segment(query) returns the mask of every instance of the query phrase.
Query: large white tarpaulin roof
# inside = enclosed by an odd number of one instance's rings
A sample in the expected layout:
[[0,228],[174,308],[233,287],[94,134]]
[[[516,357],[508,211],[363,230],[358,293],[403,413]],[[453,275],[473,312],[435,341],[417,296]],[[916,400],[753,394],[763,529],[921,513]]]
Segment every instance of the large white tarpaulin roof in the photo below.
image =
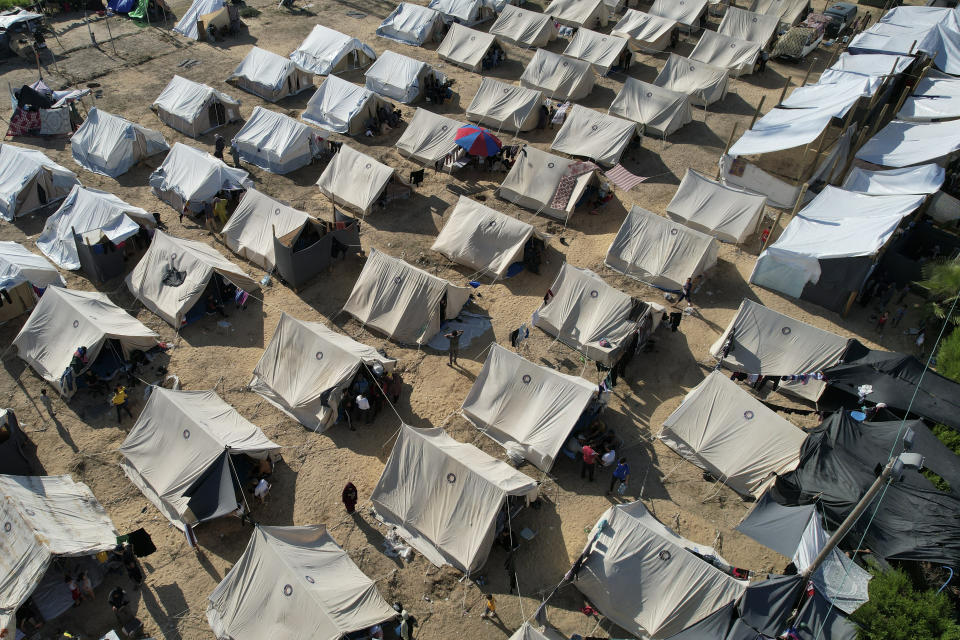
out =
[[497,36],[470,28],[454,22],[450,27],[437,51],[438,56],[442,59],[452,62],[473,71],[480,70],[483,59],[491,45],[495,42]]
[[[724,345],[729,337],[733,335],[732,348],[723,360],[724,365],[731,369],[752,374],[779,376],[813,374],[838,363],[850,340],[787,316],[746,298],[724,332],[709,350],[714,357],[721,357]],[[809,378],[805,383],[781,382],[779,389],[813,401],[817,400],[825,387],[824,382]]]
[[243,78],[251,82],[264,86],[274,91],[280,90],[286,82],[288,78],[298,70],[298,65],[292,60],[267,50],[254,46],[230,75],[230,79]]
[[712,235],[725,242],[742,243],[755,230],[766,203],[766,196],[752,193],[714,181],[695,171],[688,168],[686,173],[674,196],[666,209],[668,215],[693,228]]
[[903,56],[883,54],[861,54],[855,55],[845,52],[840,55],[835,63],[821,74],[817,84],[837,83],[856,77],[868,80],[863,92],[863,97],[871,97],[890,74],[898,74],[905,70],[913,61],[912,56]]
[[609,19],[609,9],[603,0],[554,0],[545,8],[544,13],[550,16],[559,23],[574,27],[582,27],[594,28],[605,27]]
[[779,21],[791,26],[797,23],[803,10],[810,4],[810,0],[753,0],[749,10],[759,13],[776,16]]
[[525,87],[542,90],[545,95],[561,100],[576,100],[587,96],[594,86],[595,76],[590,63],[542,49],[538,49],[520,77],[520,84]]
[[678,23],[674,20],[628,8],[623,16],[612,29],[611,35],[628,38],[632,46],[641,50],[663,50],[669,42],[671,33]]
[[237,254],[269,271],[275,267],[274,239],[282,237],[302,227],[311,217],[305,212],[298,210],[253,189],[248,189],[235,210],[221,231],[225,244]]
[[307,122],[329,131],[354,135],[362,132],[367,119],[376,116],[377,109],[382,105],[388,105],[386,101],[373,91],[344,80],[334,75],[329,75],[314,93],[300,117]]
[[336,332],[319,323],[301,321],[283,312],[272,338],[254,369],[250,388],[309,429],[323,432],[335,422],[343,393],[349,388],[361,367],[379,364],[386,370],[393,370],[396,361],[381,354],[375,349]]
[[637,133],[637,126],[635,122],[595,111],[573,103],[550,148],[552,150],[575,156],[585,156],[605,165],[610,166],[617,164],[625,150]]
[[314,132],[310,127],[286,115],[257,106],[232,141],[239,151],[243,159],[273,173],[284,174],[309,164],[319,151]]
[[604,34],[584,28],[578,29],[563,53],[567,56],[590,62],[597,73],[605,75],[618,60],[624,49],[628,44],[628,40],[624,37]]
[[830,108],[790,109],[774,108],[761,118],[730,147],[728,153],[732,156],[760,154],[803,146],[816,140],[830,123],[834,116],[834,110]]
[[0,519],[3,523],[4,532],[0,539],[0,631],[8,638],[16,637],[16,611],[34,592],[55,557],[61,556],[74,557],[91,555],[114,548],[118,534],[110,518],[86,484],[74,482],[69,475],[55,476],[26,476],[0,475]]
[[138,233],[142,225],[153,228],[155,221],[146,210],[128,204],[110,193],[76,185],[55,213],[46,220],[43,230],[37,240],[37,247],[56,264],[65,269],[73,270],[80,269],[81,265],[73,231],[93,245],[105,237],[116,244]]
[[687,94],[644,82],[631,77],[627,77],[620,91],[609,108],[610,113],[635,121],[643,126],[643,131],[652,135],[667,136],[692,121],[692,107]]
[[344,70],[366,66],[371,61],[376,59],[376,54],[370,46],[357,39],[316,23],[311,32],[289,57],[295,63],[314,74],[327,75],[335,71]]
[[705,380],[687,394],[682,403],[665,421],[659,439],[689,461],[712,474],[739,494],[760,497],[773,474],[781,474],[793,470],[799,462],[800,449],[806,437],[805,432],[782,418],[719,371],[712,371]]
[[751,11],[732,6],[728,6],[718,29],[718,33],[741,40],[754,42],[764,47],[768,44],[779,24],[779,17]]
[[640,500],[632,503],[616,505],[607,510],[590,532],[586,550],[589,554],[573,583],[605,616],[638,638],[666,639],[741,597],[748,583],[736,580],[699,556],[720,558],[712,547],[699,545],[678,535],[650,514]]
[[627,294],[610,286],[596,273],[564,263],[550,288],[553,296],[537,310],[534,325],[597,362],[612,367],[612,355],[629,337],[640,318],[633,314],[638,303]]
[[328,164],[317,183],[321,192],[336,202],[352,206],[364,213],[368,212],[387,185],[394,173],[393,169],[358,151],[347,145],[343,145]]
[[657,215],[635,205],[625,219],[606,256],[605,264],[618,272],[659,287],[669,289],[679,289],[686,278],[696,277],[716,264],[719,243],[715,238]]
[[431,67],[426,63],[388,50],[383,53],[365,73],[366,88],[385,96],[406,103],[414,101],[422,92],[422,84],[426,75],[431,71]]
[[[789,109],[817,110],[823,112],[828,112],[835,117],[843,117],[855,105],[867,90],[870,78],[856,74],[847,74],[837,77],[837,82],[810,84],[795,88],[790,94],[779,106]],[[796,115],[802,118],[805,114],[799,111]]]
[[199,119],[202,113],[209,108],[211,101],[216,100],[222,103],[227,111],[226,116],[228,121],[235,118],[239,118],[239,102],[228,95],[203,84],[175,75],[155,101],[152,106],[191,123]]
[[382,37],[413,46],[420,46],[431,36],[434,31],[442,22],[442,15],[437,11],[427,7],[411,3],[402,2],[394,10],[381,24],[376,30],[376,34]]
[[544,14],[524,9],[508,4],[503,9],[499,16],[489,30],[489,33],[499,36],[512,43],[530,47],[542,47],[557,37],[557,28],[549,15]]
[[201,17],[218,11],[225,6],[225,0],[194,0],[187,11],[174,26],[173,30],[187,37],[195,40],[199,39],[198,21]]
[[676,21],[677,22],[692,27],[698,27],[700,17],[707,9],[707,0],[655,0],[648,13]]
[[585,189],[595,177],[595,172],[584,173],[576,177],[572,192],[564,209],[555,209],[552,205],[552,200],[572,161],[540,150],[530,145],[526,145],[522,149],[513,166],[498,190],[499,196],[526,208],[557,218],[567,220],[574,209],[577,201]]
[[279,451],[280,447],[267,438],[259,428],[247,420],[213,391],[177,391],[159,387],[154,387],[139,417],[119,449],[122,456],[121,468],[131,481],[174,525],[183,530],[202,522],[237,510],[233,464],[227,456],[243,454],[262,459]]
[[469,299],[471,291],[470,287],[458,287],[445,280],[432,275],[405,262],[372,248],[362,271],[343,309],[364,324],[374,328],[401,342],[423,344],[435,335],[443,321],[455,318]]
[[121,117],[110,114],[94,107],[89,110],[86,120],[74,133],[71,138],[71,153],[77,163],[92,172],[112,177],[122,175],[138,162],[148,157],[168,150],[169,146],[159,132],[133,123]]
[[675,91],[687,94],[695,104],[701,105],[705,104],[709,105],[721,99],[727,94],[728,72],[725,68],[717,67],[671,53],[664,66],[654,80],[654,84]]
[[878,53],[913,55],[921,51],[932,53],[936,52],[940,37],[940,33],[936,26],[920,25],[912,24],[908,25],[877,22],[851,39],[848,46],[848,51],[853,54]]
[[853,167],[842,185],[845,190],[866,193],[873,195],[920,194],[932,194],[937,192],[943,185],[946,173],[944,168],[936,164],[927,164],[918,166],[896,169],[872,171],[861,167]]
[[521,258],[527,241],[534,233],[533,226],[461,195],[431,248],[446,256],[453,261],[481,271],[487,271],[497,277],[502,277],[510,265]]
[[[212,277],[217,274],[244,291],[255,291],[258,287],[257,282],[215,249],[202,242],[178,238],[157,230],[147,251],[125,280],[129,291],[148,308],[174,327],[179,328],[185,320],[186,315],[202,298]],[[169,278],[173,271],[180,277],[173,279]]]
[[538,110],[544,96],[541,91],[511,84],[484,76],[477,92],[466,111],[467,118],[494,128],[498,131],[502,129],[519,132],[531,129],[537,124]]
[[752,73],[755,62],[761,48],[759,43],[739,39],[709,30],[704,30],[696,45],[690,55],[690,59],[700,61],[718,67],[727,68],[733,76]]
[[952,78],[935,78],[925,77],[916,84],[911,95],[905,100],[901,110],[895,115],[899,120],[926,121],[937,119],[950,119],[960,117],[960,79]]
[[449,436],[442,428],[420,429],[402,425],[395,445],[371,497],[377,516],[390,526],[396,526],[405,540],[437,566],[449,564],[467,573],[484,565],[493,541],[498,513],[509,496],[526,496],[531,499],[537,495],[537,482],[470,444],[460,443]]
[[[20,215],[24,215],[51,202],[64,197],[79,181],[74,173],[49,159],[45,154],[40,151],[3,143],[0,147],[0,216],[9,221]],[[46,194],[46,202],[42,201],[36,194],[38,187],[42,187]]]
[[478,428],[505,447],[517,447],[523,451],[524,458],[542,470],[549,472],[559,451],[569,437],[573,428],[595,394],[596,386],[581,377],[568,375],[535,364],[495,343],[489,351],[483,367],[462,405],[463,414]]
[[252,184],[248,173],[241,169],[230,167],[210,154],[187,145],[176,142],[158,169],[150,175],[150,184],[155,193],[174,192],[183,200],[196,204],[203,202],[210,202],[219,191],[244,189]]
[[69,290],[58,287],[48,287],[13,343],[20,358],[26,361],[41,377],[65,394],[70,391],[61,387],[61,378],[71,362],[73,355],[80,346],[86,346],[88,362],[93,363],[107,340],[117,340],[125,357],[135,350],[147,351],[157,345],[158,335],[115,304],[104,293]]
[[894,120],[888,124],[857,151],[856,158],[878,165],[897,168],[938,160],[960,149],[960,120],[931,123],[917,123]]
[[65,282],[55,267],[42,257],[33,253],[18,243],[11,241],[0,241],[0,288],[11,289],[25,282],[42,289],[50,285],[65,286]]
[[396,616],[396,612],[390,607],[377,590],[375,582],[361,571],[345,551],[336,543],[324,525],[271,527],[257,525],[243,554],[208,598],[207,620],[219,640],[253,640],[258,638],[281,637],[287,640],[338,640]]
[[460,127],[465,125],[456,120],[418,107],[413,117],[410,121],[396,145],[401,154],[409,157],[423,164],[431,165],[442,159],[457,148],[455,141],[456,134]]

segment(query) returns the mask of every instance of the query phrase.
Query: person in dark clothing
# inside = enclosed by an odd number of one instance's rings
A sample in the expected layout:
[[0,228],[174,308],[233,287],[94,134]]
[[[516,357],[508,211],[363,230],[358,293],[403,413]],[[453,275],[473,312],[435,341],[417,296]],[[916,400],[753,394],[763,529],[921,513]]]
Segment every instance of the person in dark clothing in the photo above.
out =
[[506,571],[509,584],[509,593],[512,594],[515,589],[519,592],[517,572],[516,571],[514,554],[510,551],[504,563],[504,567]]
[[353,515],[355,512],[356,505],[358,501],[358,493],[356,487],[352,482],[348,482],[345,486],[342,492],[342,501],[348,514]]
[[459,350],[459,340],[464,331],[460,330],[455,330],[443,335],[448,339],[449,343],[448,352],[449,360],[448,365],[452,366],[457,364],[457,358]]
[[537,124],[536,128],[541,130],[546,128],[547,124],[550,119],[549,108],[545,105],[541,104],[539,108],[539,112]]
[[223,304],[217,301],[213,294],[207,295],[205,306],[207,315],[219,314],[224,317],[228,317]]
[[226,145],[226,141],[220,134],[216,134],[215,138],[214,149],[214,156],[219,159],[223,161],[223,153]]
[[670,46],[669,44],[670,49],[675,49],[679,41],[680,32],[679,31],[679,27],[675,27],[670,34]]
[[241,158],[240,151],[236,144],[231,144],[230,149],[230,153],[235,167],[240,168],[241,166]]
[[692,305],[692,300],[691,296],[692,290],[692,278],[687,278],[681,289],[681,295],[674,304],[677,305],[685,299]]
[[108,597],[108,601],[115,615],[119,616],[124,607],[129,603],[129,601],[123,588],[117,585],[110,593]]

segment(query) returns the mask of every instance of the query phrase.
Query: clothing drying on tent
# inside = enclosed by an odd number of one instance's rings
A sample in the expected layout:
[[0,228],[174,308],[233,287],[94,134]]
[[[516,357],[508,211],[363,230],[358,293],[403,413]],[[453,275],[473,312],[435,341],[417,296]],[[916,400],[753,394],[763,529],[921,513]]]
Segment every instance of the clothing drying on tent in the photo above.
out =
[[232,284],[236,289],[247,292],[258,289],[257,282],[232,263],[227,260],[215,249],[201,242],[174,237],[158,230],[154,234],[150,248],[125,280],[129,291],[148,308],[176,329],[211,312],[207,307],[211,297],[220,305],[224,304],[222,297],[225,283]]
[[258,427],[247,420],[213,391],[177,391],[154,386],[142,412],[119,449],[123,459],[120,466],[127,477],[173,525],[191,537],[189,530],[201,523],[237,511],[242,501],[236,492],[248,490],[248,480],[256,479],[254,461],[279,458],[280,446],[268,439]]
[[550,16],[558,23],[576,28],[582,27],[591,28],[597,28],[606,27],[611,13],[604,0],[552,0],[548,6],[544,9],[544,13]]
[[300,117],[307,122],[328,131],[347,134],[353,136],[363,133],[369,127],[368,123],[377,119],[380,111],[384,109],[392,111],[392,105],[376,93],[368,89],[343,80],[336,76],[328,75],[310,99]]
[[322,324],[298,320],[284,312],[270,342],[253,371],[250,388],[285,413],[312,431],[323,432],[340,420],[340,414],[344,412],[341,403],[345,396],[349,399],[354,380],[377,365],[387,372],[394,370],[397,361],[383,355],[375,349],[334,331]]
[[626,38],[634,49],[643,52],[663,51],[671,43],[671,35],[678,23],[674,20],[632,9],[628,9],[612,29],[611,35]]
[[628,40],[624,37],[608,35],[580,27],[576,32],[562,55],[590,62],[596,72],[601,75],[606,75],[613,66],[617,65],[619,60],[628,44]]
[[510,451],[522,452],[522,456],[543,471],[549,472],[558,453],[570,436],[579,419],[596,395],[597,386],[578,376],[567,375],[533,363],[495,343],[489,351],[483,367],[461,407],[464,416],[475,426]]
[[717,67],[726,68],[732,78],[753,73],[756,60],[762,47],[759,43],[748,41],[725,35],[709,30],[704,30],[692,52],[688,58]]
[[309,164],[320,152],[317,136],[311,128],[286,115],[257,106],[231,142],[239,151],[242,159],[273,173],[285,174]]
[[549,149],[573,156],[588,157],[605,166],[611,166],[619,163],[621,157],[637,134],[637,126],[635,122],[599,112],[574,104],[570,108],[567,116]]
[[[89,88],[54,91],[44,83],[41,78],[31,84],[24,84],[18,90],[11,87],[10,94],[13,110],[6,133],[6,137],[21,136],[59,136],[70,135],[82,122],[75,103],[92,92]],[[35,17],[39,25],[42,16],[38,14],[27,14]],[[22,15],[27,12],[15,9]],[[14,33],[13,38],[20,37]],[[5,28],[10,29],[9,23]]]
[[395,527],[402,538],[436,566],[450,565],[468,574],[484,565],[495,537],[526,503],[537,498],[538,485],[533,479],[471,445],[456,441],[441,428],[418,429],[402,424],[394,447],[371,497],[376,516],[389,527]]
[[116,246],[139,233],[142,228],[154,229],[155,221],[151,214],[143,209],[130,205],[111,193],[83,187],[76,185],[57,211],[46,220],[43,230],[37,240],[37,247],[57,265],[68,270],[82,269],[90,276],[103,281],[119,275],[124,271],[122,250],[116,251]]
[[72,397],[83,374],[92,369],[94,374],[102,378],[110,378],[128,361],[134,351],[146,352],[158,346],[159,336],[112,302],[103,293],[69,290],[58,287],[48,287],[13,343],[20,358],[27,362],[40,376],[67,398]]
[[125,173],[139,162],[151,156],[169,150],[169,146],[160,133],[133,123],[121,117],[104,112],[94,107],[89,110],[86,120],[71,137],[71,153],[77,163],[91,172],[115,178]]
[[594,272],[564,263],[548,292],[544,302],[536,312],[533,324],[595,362],[611,367],[623,356],[644,319],[649,317],[649,306],[610,286]]
[[491,47],[495,44],[497,39],[495,35],[475,30],[457,23],[451,24],[446,35],[437,50],[437,55],[442,59],[475,72],[485,68],[484,62]]
[[387,188],[394,174],[394,169],[344,144],[334,156],[321,175],[317,183],[319,190],[332,200],[334,204],[348,205],[365,214],[369,212]]
[[314,88],[312,73],[304,69],[292,60],[258,47],[253,47],[227,79],[228,83],[271,102],[276,102],[281,99]]
[[6,293],[4,303],[0,308],[0,323],[19,316],[34,307],[38,299],[35,289],[41,291],[50,285],[64,287],[66,283],[55,267],[42,257],[35,254],[16,242],[8,241],[0,241],[0,290]]
[[[825,383],[814,375],[838,363],[846,350],[850,340],[789,317],[751,300],[743,299],[738,311],[724,332],[710,348],[710,353],[729,369],[744,373],[765,376],[801,376],[800,381],[781,380],[777,389],[782,393],[787,393],[816,402],[825,389]],[[725,353],[728,339],[731,347]]]
[[468,26],[472,26],[492,18],[495,14],[492,5],[486,0],[430,0],[428,7],[438,12],[444,22],[448,24],[462,24]]
[[363,573],[346,552],[334,540],[325,526],[269,526],[256,525],[244,552],[210,595],[206,615],[211,628],[218,640],[253,640],[270,637],[281,637],[287,640],[338,640],[395,617],[397,613],[381,596],[374,581]]
[[317,23],[311,32],[289,57],[298,66],[317,75],[328,75],[366,67],[377,58],[373,48],[359,40]]
[[366,262],[343,309],[366,326],[372,327],[401,343],[425,344],[438,332],[443,321],[454,319],[469,300],[472,290],[468,287],[458,287],[445,280],[432,275],[405,262],[372,248]]
[[666,137],[692,121],[692,108],[689,96],[685,93],[675,91],[641,81],[631,77],[627,77],[620,91],[609,107],[609,112],[642,125],[642,132],[653,136]]
[[499,196],[520,206],[556,218],[567,221],[588,188],[597,182],[596,166],[591,163],[580,163],[547,153],[529,145],[525,145],[520,151],[513,166],[497,191]]
[[520,77],[521,86],[543,91],[544,95],[560,100],[577,100],[585,97],[592,91],[596,77],[589,63],[542,49],[538,49]]
[[365,73],[366,88],[387,98],[391,98],[402,103],[414,102],[422,96],[426,87],[427,76],[434,75],[440,82],[444,78],[434,70],[427,63],[387,50],[377,59]]
[[414,115],[396,145],[401,154],[415,161],[425,165],[432,165],[442,160],[456,149],[455,137],[458,131],[463,124],[451,118],[418,107]]
[[52,161],[42,152],[5,143],[0,148],[0,217],[11,222],[17,217],[24,216],[63,199],[79,181],[74,173]]
[[943,186],[946,174],[945,169],[937,164],[926,164],[906,168],[883,170],[870,170],[856,166],[852,167],[844,181],[843,186],[844,190],[874,195],[923,194],[934,194]]
[[953,120],[942,122],[919,123],[894,120],[888,124],[862,146],[856,153],[856,158],[877,165],[898,168],[929,162],[941,162],[960,148],[960,120]]
[[741,244],[756,231],[766,203],[766,197],[716,182],[689,168],[666,209],[668,216],[702,232],[712,235],[724,242]]
[[503,9],[495,22],[489,29],[490,33],[518,46],[533,47],[544,47],[551,41],[557,39],[558,31],[556,25],[549,15],[521,8],[508,4]]
[[762,49],[766,48],[778,27],[779,19],[776,15],[767,15],[728,5],[718,29],[717,33],[743,41],[756,42]]
[[707,0],[655,0],[649,10],[650,14],[669,19],[695,30],[701,26],[701,22],[707,10]]
[[149,182],[154,195],[166,202],[176,209],[182,211],[185,204],[189,203],[193,211],[199,211],[204,203],[210,203],[219,192],[242,191],[252,185],[248,173],[241,169],[230,167],[210,154],[187,145],[177,142],[172,148],[160,166],[150,176]]
[[33,593],[45,581],[45,576],[51,568],[62,586],[62,566],[72,563],[66,558],[89,558],[116,546],[117,531],[109,516],[86,484],[74,482],[69,475],[53,476],[30,476],[0,475],[0,510],[3,514],[4,534],[0,538],[0,565],[3,578],[0,582],[0,633],[9,638],[18,637],[16,611],[33,595],[35,605],[47,621],[68,611],[74,603],[69,599],[61,599],[50,593]]
[[204,16],[217,12],[225,8],[226,4],[224,0],[194,0],[189,8],[183,15],[173,28],[174,31],[194,40],[199,40],[201,36],[200,29],[198,24]]
[[687,460],[708,472],[741,495],[758,497],[763,493],[773,474],[780,475],[796,468],[805,436],[804,432],[779,416],[719,371],[713,371],[696,387],[686,395],[682,403],[664,422],[658,438]]
[[413,46],[420,46],[433,36],[434,32],[440,29],[443,22],[443,17],[439,12],[431,8],[410,3],[402,2],[394,10],[380,25],[376,30],[377,35],[394,41]]
[[160,120],[169,126],[187,135],[195,138],[228,123],[240,120],[239,101],[206,85],[175,75],[151,106]]
[[654,517],[640,501],[610,507],[588,534],[588,542],[572,572],[572,583],[603,615],[638,638],[667,639],[736,600],[745,592],[748,582],[735,579],[714,565],[729,566],[712,547],[697,544],[678,535]]
[[490,127],[498,132],[502,130],[517,132],[532,130],[538,123],[539,107],[543,100],[543,92],[514,85],[487,77],[484,77],[476,94],[466,110],[466,115],[468,119]]
[[700,106],[708,106],[722,99],[726,96],[728,85],[728,71],[724,68],[718,67],[684,57],[671,53],[664,66],[655,79],[653,84],[674,91],[687,94],[693,104]]
[[716,264],[718,249],[718,241],[710,236],[671,221],[634,205],[625,219],[606,255],[605,264],[614,270],[656,287],[671,290],[680,290],[686,279],[702,275]]

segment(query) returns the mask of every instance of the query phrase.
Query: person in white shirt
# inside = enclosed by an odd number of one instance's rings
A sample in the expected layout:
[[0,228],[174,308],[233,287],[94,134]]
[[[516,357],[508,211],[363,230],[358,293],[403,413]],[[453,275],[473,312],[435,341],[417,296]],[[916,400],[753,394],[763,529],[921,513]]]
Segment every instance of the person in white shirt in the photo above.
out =
[[265,502],[266,497],[271,487],[265,478],[261,478],[258,482],[254,490],[254,496],[262,501],[260,502]]
[[360,413],[364,418],[365,423],[369,424],[372,420],[372,413],[370,409],[370,404],[369,399],[362,393],[357,395],[356,400],[356,405]]
[[606,468],[612,466],[616,460],[616,453],[613,449],[607,448],[605,452],[601,457],[601,461],[602,467]]

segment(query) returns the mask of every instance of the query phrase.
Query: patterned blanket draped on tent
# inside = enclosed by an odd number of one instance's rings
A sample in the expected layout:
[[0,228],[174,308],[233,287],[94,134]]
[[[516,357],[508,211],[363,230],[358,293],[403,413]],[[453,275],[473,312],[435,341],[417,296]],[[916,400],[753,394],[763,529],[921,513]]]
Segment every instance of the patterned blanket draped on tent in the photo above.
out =
[[619,163],[604,173],[605,177],[611,181],[615,186],[625,191],[629,191],[635,186],[643,182],[649,178],[636,175],[630,172],[621,165]]
[[567,169],[559,184],[551,202],[550,207],[556,209],[565,209],[568,203],[572,193],[577,183],[577,177],[600,169],[600,167],[592,162],[586,161],[577,161],[570,164]]

